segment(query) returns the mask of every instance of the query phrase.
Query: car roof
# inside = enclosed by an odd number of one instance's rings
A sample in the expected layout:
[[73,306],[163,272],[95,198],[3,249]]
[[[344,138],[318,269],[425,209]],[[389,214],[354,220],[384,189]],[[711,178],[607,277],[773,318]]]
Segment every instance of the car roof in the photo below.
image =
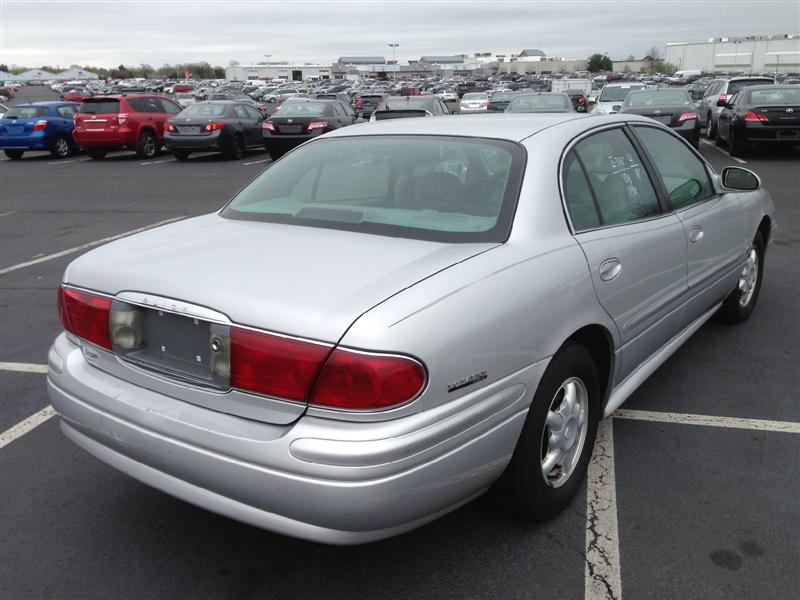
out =
[[73,105],[78,106],[81,104],[79,102],[69,101],[42,101],[40,102],[30,102],[22,104],[18,104],[10,108],[13,108],[27,106],[52,107],[65,106],[71,106]]
[[[493,115],[445,116],[434,118],[420,118],[394,119],[354,125],[332,131],[324,137],[339,137],[351,135],[389,135],[396,134],[482,137],[508,140],[518,142],[544,129],[560,125],[566,122],[582,119],[597,123],[596,116],[571,112],[569,113],[550,113],[544,114],[526,113]],[[631,115],[624,115],[628,118],[614,119],[619,121],[634,120]],[[641,119],[650,122],[645,117]]]

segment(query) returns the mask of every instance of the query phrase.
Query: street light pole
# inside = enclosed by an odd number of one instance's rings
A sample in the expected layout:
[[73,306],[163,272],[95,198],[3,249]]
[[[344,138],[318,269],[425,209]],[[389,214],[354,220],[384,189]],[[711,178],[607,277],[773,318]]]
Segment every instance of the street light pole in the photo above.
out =
[[395,83],[396,81],[396,75],[397,71],[396,66],[397,68],[396,59],[396,49],[399,45],[399,43],[391,43],[387,44],[392,48],[392,62],[394,67],[393,72],[393,79]]

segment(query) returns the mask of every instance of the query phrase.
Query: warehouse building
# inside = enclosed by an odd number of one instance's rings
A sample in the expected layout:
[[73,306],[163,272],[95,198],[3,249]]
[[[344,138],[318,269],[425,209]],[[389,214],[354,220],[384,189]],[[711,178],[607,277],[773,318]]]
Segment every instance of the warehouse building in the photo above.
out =
[[264,80],[270,81],[274,79],[280,79],[288,81],[301,81],[311,79],[331,79],[331,67],[327,65],[314,64],[310,63],[294,64],[287,62],[270,62],[262,64],[229,66],[225,71],[227,80],[233,81]]
[[705,42],[667,43],[665,61],[676,66],[677,70],[691,70],[698,69],[704,72],[736,72],[751,73],[774,72],[781,73],[800,72],[800,34],[782,34],[778,35],[758,35],[742,37],[713,38]]

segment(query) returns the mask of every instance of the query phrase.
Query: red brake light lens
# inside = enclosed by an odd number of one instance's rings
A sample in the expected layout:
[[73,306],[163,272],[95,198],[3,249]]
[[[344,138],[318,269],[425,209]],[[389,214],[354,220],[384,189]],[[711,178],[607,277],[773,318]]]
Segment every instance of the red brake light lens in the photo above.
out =
[[112,299],[82,291],[63,287],[58,290],[58,303],[60,320],[65,330],[87,341],[109,350],[112,349],[109,331],[109,316]]
[[727,94],[721,93],[719,96],[719,101],[723,101],[723,102],[727,101],[728,96]]
[[230,384],[234,387],[267,395],[298,401],[305,401],[318,372],[330,352],[329,346],[284,337],[233,326],[230,331]]
[[764,114],[761,114],[750,111],[747,111],[744,116],[744,120],[747,122],[768,122],[769,120],[768,116]]
[[211,121],[213,122],[208,122],[203,128],[204,131],[208,132],[212,131],[221,130],[224,128],[224,123],[219,122],[215,122]]
[[176,130],[173,124],[165,121],[164,126],[164,131],[167,132],[175,132]]
[[263,129],[265,129],[271,131],[275,131],[275,127],[273,123],[269,121],[264,121],[263,125]]
[[323,129],[327,127],[328,125],[327,121],[313,121],[308,124],[307,129],[310,131],[316,129]]
[[37,131],[42,130],[46,128],[48,121],[45,119],[41,119],[43,120],[38,120],[35,122],[33,127],[33,131]]
[[356,410],[372,410],[386,408],[402,404],[415,398],[424,388],[426,381],[426,373],[424,367],[418,362],[408,357],[357,352],[338,348],[333,351],[321,371],[310,400],[311,404],[325,407]]
[[678,118],[678,123],[682,123],[688,120],[694,120],[698,118],[698,116],[696,112],[683,112]]

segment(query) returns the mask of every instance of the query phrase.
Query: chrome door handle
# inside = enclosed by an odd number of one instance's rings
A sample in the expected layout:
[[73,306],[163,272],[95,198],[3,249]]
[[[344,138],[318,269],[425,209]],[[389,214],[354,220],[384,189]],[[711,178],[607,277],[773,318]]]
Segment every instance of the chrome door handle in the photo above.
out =
[[691,228],[689,235],[689,239],[691,243],[698,243],[702,240],[704,236],[704,232],[701,226],[695,226]]
[[622,265],[618,259],[613,258],[605,260],[601,265],[599,269],[600,279],[604,281],[610,281],[617,277],[621,273]]

